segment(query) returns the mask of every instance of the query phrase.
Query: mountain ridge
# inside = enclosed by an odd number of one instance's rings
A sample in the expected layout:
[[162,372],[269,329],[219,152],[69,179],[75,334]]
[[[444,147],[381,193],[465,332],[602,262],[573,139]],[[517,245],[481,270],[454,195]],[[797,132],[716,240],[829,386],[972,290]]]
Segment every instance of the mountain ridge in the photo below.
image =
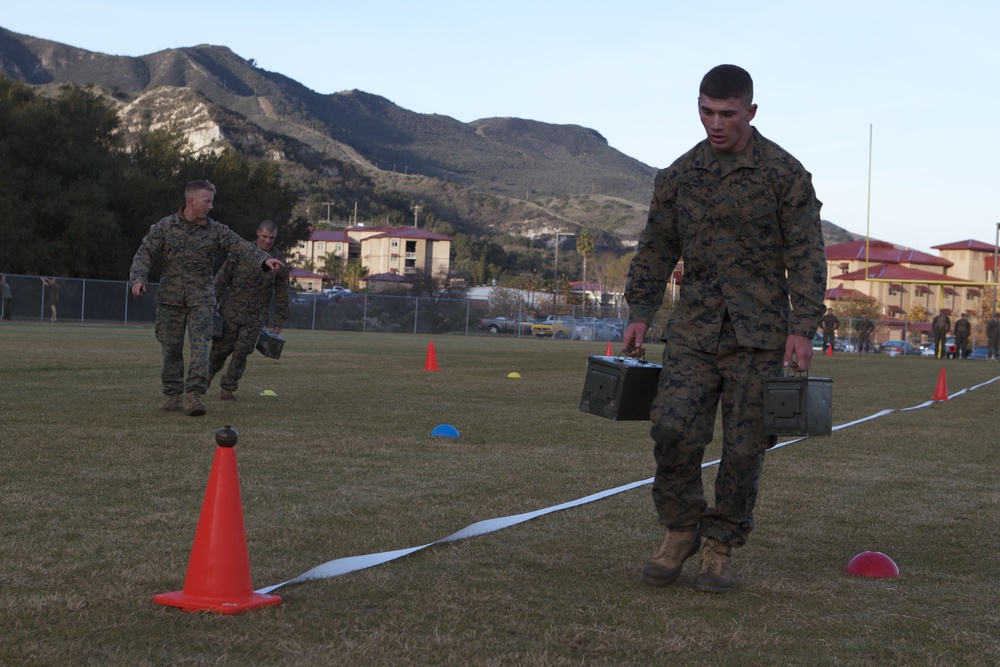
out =
[[[634,241],[642,227],[656,169],[615,150],[598,131],[576,125],[557,125],[521,118],[485,118],[465,123],[443,114],[422,114],[402,108],[385,97],[356,89],[323,95],[280,73],[266,71],[227,47],[207,44],[158,51],[138,57],[101,54],[0,28],[0,73],[40,88],[71,84],[97,87],[119,103],[125,129],[134,133],[171,125],[180,129],[196,149],[219,150],[227,146],[284,163],[287,168],[327,175],[341,173],[348,165],[407,198],[435,203],[442,213],[462,217],[454,221],[456,229],[533,237],[573,227],[592,229],[609,245]],[[336,197],[315,192],[314,201]],[[498,198],[486,206],[482,197]]]

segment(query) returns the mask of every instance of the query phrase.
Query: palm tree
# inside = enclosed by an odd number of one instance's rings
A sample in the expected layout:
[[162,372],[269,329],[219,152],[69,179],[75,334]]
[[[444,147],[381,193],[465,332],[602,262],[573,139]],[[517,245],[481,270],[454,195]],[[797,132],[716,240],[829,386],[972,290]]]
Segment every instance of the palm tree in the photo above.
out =
[[369,272],[369,268],[365,266],[358,260],[348,261],[343,277],[347,287],[353,291],[357,291],[361,279],[367,276]]
[[587,294],[586,273],[587,275],[587,259],[589,255],[593,254],[595,247],[595,241],[592,233],[588,230],[583,230],[577,237],[576,249],[583,257],[583,269],[582,292],[585,304],[588,301]]
[[323,272],[332,283],[338,283],[342,266],[342,262],[335,252],[331,251],[326,254],[323,259]]

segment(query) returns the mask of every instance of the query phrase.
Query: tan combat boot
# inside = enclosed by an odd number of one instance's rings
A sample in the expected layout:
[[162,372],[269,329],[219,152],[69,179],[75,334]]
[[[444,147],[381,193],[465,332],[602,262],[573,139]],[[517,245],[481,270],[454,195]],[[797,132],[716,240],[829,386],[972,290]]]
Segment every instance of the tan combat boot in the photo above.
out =
[[724,593],[729,591],[731,586],[732,546],[724,544],[714,538],[707,538],[701,550],[701,569],[694,581],[694,587],[700,591],[715,593]]
[[159,408],[163,411],[173,412],[178,411],[182,411],[183,409],[181,402],[181,397],[178,393],[174,395],[168,395],[165,403]]
[[220,399],[224,401],[237,401],[237,396],[233,392],[227,389],[223,388],[222,387],[220,395]]
[[668,530],[663,541],[643,567],[641,577],[642,581],[647,584],[657,586],[665,586],[675,581],[680,574],[684,562],[698,551],[701,542],[698,528],[684,531]]
[[195,391],[188,391],[185,396],[185,411],[188,416],[201,416],[206,414],[206,409],[200,399],[200,394]]

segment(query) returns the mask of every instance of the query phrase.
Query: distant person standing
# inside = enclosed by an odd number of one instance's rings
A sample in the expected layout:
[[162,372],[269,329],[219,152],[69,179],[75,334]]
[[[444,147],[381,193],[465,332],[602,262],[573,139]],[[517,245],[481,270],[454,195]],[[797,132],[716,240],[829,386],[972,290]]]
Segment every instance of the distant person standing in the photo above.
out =
[[827,308],[826,313],[822,319],[822,324],[824,341],[823,345],[825,350],[830,350],[834,344],[835,340],[835,333],[839,326],[839,320],[834,313],[833,308]]
[[946,343],[946,338],[951,328],[951,322],[949,316],[942,311],[932,320],[932,331],[934,342],[935,357],[939,359],[943,358],[947,356]]
[[875,327],[875,323],[869,319],[867,313],[862,313],[857,326],[858,336],[858,353],[866,353],[872,351],[872,344],[871,337]]
[[969,352],[969,341],[971,334],[971,324],[968,319],[967,314],[963,313],[955,324],[954,330],[956,341],[956,358],[963,359],[967,359]]
[[[216,301],[213,288],[213,263],[219,250],[237,254],[255,263],[261,271],[280,270],[284,264],[239,236],[228,227],[207,217],[213,206],[216,189],[207,179],[189,182],[185,189],[185,202],[178,211],[152,225],[133,259],[129,281],[131,294],[137,297],[146,292],[149,272],[154,261],[159,257],[162,265],[161,279],[156,298],[157,306],[155,332],[162,349],[162,391],[168,397],[161,409],[167,411],[183,411],[190,416],[204,415],[206,410],[200,398],[208,388],[209,347],[213,328],[213,311]],[[190,339],[191,358],[186,382],[184,375],[183,347],[186,331]],[[186,404],[180,400],[183,392]]]
[[11,321],[11,315],[12,293],[10,288],[5,279],[5,275],[0,272],[0,290],[2,290],[2,320]]
[[996,361],[1000,355],[1000,314],[994,312],[991,318],[988,322],[986,328],[988,343],[988,359]]
[[51,322],[57,322],[57,306],[59,298],[59,285],[55,277],[46,278],[41,276],[40,280],[45,285],[48,296],[48,299],[51,311]]
[[[223,318],[222,338],[212,340],[210,356],[208,382],[209,386],[214,376],[224,367],[227,357],[232,356],[227,370],[220,380],[222,400],[235,400],[239,381],[245,371],[247,358],[252,353],[262,327],[266,326],[272,294],[275,300],[274,332],[280,334],[282,326],[289,313],[289,272],[286,266],[274,272],[262,273],[257,262],[238,255],[230,255],[215,276],[214,287],[215,293],[220,296],[229,290],[218,310]],[[277,237],[277,226],[272,220],[265,220],[258,225],[256,247],[282,262],[285,258],[274,245]]]

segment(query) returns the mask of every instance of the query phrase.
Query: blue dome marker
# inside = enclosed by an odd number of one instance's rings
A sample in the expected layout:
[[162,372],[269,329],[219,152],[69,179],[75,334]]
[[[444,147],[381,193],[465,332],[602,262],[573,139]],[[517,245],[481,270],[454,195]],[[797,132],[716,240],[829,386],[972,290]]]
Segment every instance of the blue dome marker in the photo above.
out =
[[441,424],[434,428],[431,433],[432,436],[436,436],[450,438],[459,438],[459,431],[454,426],[447,424]]

